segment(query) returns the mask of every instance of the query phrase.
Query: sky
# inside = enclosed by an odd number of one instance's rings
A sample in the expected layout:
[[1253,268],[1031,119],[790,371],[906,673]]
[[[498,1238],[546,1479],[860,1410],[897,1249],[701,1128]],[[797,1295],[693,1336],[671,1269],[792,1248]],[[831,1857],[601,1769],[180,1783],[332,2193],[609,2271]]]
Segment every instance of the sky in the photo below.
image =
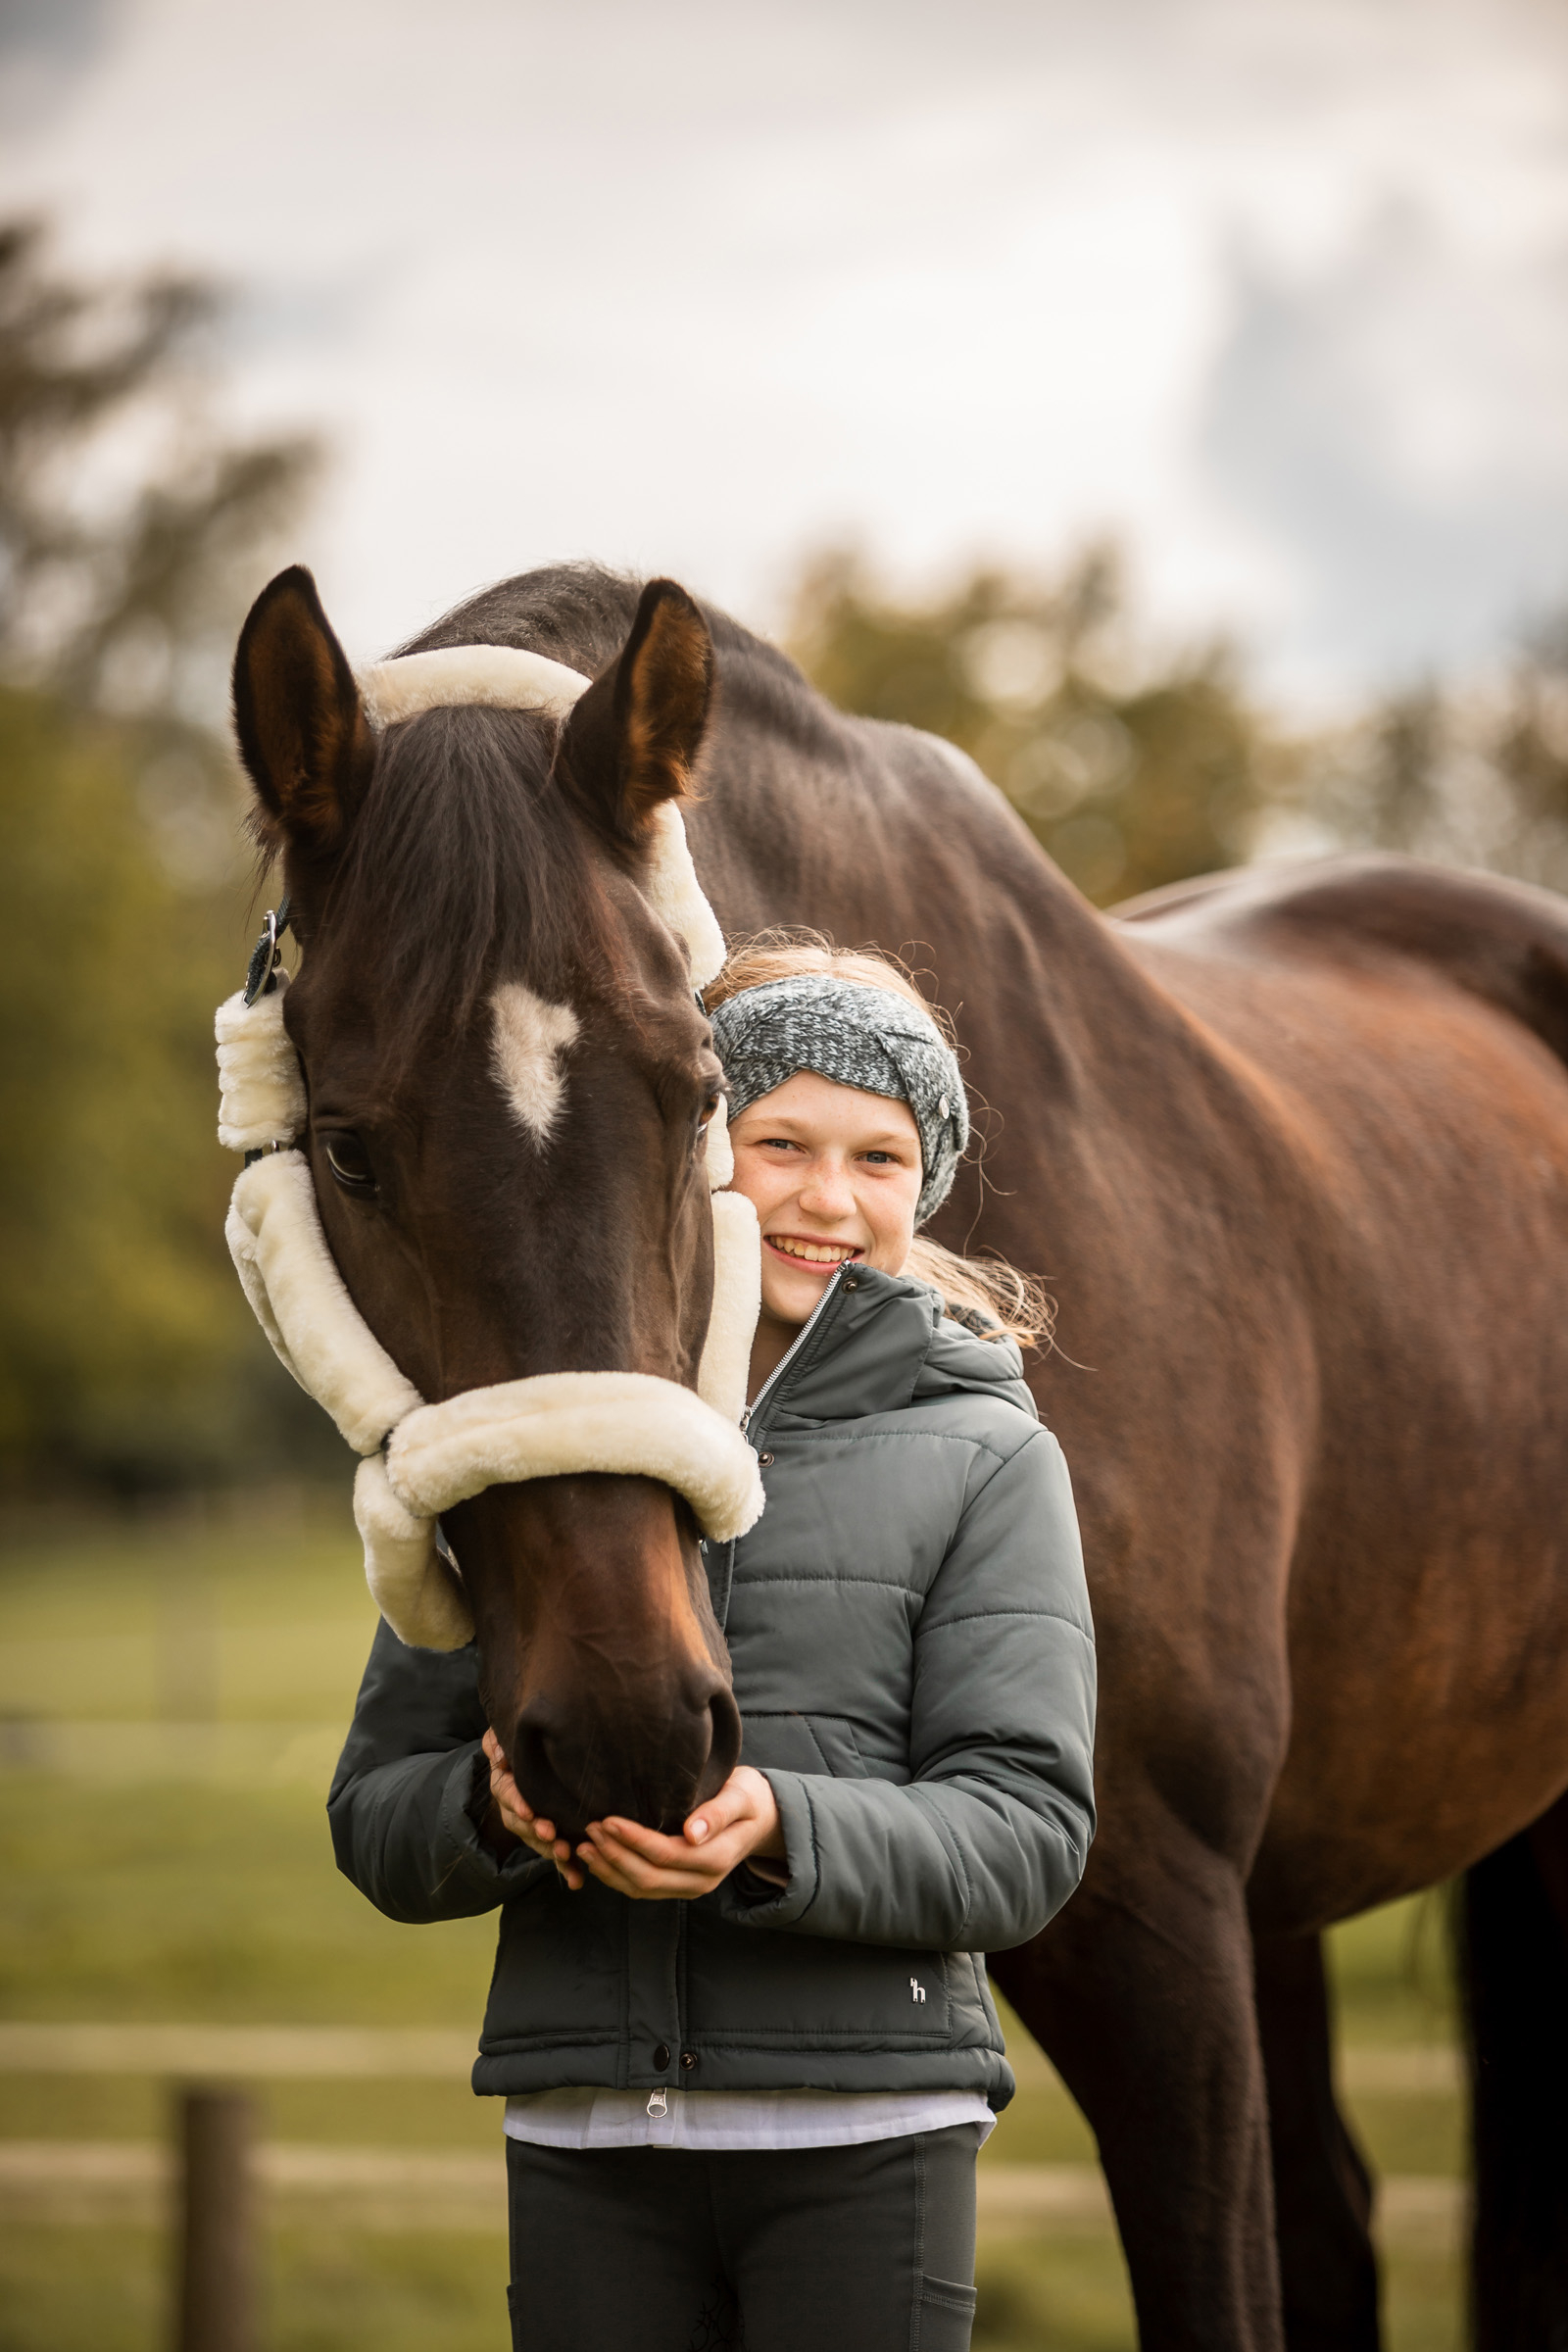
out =
[[679,577],[760,628],[778,628],[803,561],[823,546],[857,545],[901,592],[933,590],[980,557],[1052,567],[1103,532],[1122,540],[1150,634],[1177,644],[1228,632],[1267,695],[1302,710],[1342,707],[1378,688],[1482,664],[1568,591],[1568,17],[1563,0],[0,0],[0,210],[49,214],[74,268],[174,264],[216,273],[236,289],[225,403],[243,429],[319,428],[334,454],[326,490],[298,536],[351,655],[369,659],[476,586],[537,562],[579,555]]

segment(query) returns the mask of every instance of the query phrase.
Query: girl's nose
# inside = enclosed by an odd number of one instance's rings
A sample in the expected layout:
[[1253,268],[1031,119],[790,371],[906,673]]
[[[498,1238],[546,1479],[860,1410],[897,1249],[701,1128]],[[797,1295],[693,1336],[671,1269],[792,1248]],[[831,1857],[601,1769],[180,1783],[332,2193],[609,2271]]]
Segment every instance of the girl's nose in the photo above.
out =
[[827,1221],[839,1218],[854,1211],[855,1196],[846,1171],[829,1161],[814,1161],[798,1196],[803,1211]]

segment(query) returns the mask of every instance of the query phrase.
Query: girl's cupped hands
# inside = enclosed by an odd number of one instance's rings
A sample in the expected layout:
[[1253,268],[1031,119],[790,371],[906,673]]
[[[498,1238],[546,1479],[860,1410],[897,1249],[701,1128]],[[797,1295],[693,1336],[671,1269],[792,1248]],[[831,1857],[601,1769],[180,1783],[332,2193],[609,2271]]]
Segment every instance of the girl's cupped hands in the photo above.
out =
[[493,1729],[482,1741],[490,1769],[492,1811],[503,1829],[534,1852],[553,1861],[570,1889],[580,1889],[587,1874],[632,1899],[693,1899],[710,1892],[751,1856],[783,1860],[786,1847],[773,1791],[762,1774],[743,1764],[687,1819],[679,1836],[669,1837],[618,1816],[591,1824],[574,1851],[551,1822],[535,1815],[515,1787]]

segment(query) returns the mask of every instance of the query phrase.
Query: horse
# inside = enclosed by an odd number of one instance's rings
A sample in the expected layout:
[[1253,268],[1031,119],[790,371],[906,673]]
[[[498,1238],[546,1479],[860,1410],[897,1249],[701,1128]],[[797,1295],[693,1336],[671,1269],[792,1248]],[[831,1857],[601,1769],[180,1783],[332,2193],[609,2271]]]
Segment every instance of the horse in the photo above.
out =
[[[833,710],[781,653],[673,584],[557,565],[477,595],[404,648],[527,647],[595,678],[569,719],[476,707],[427,712],[376,738],[307,572],[285,572],[256,604],[236,657],[235,711],[264,851],[280,854],[305,955],[284,1014],[308,1074],[311,1164],[328,1243],[359,1311],[425,1396],[559,1368],[628,1369],[692,1383],[712,1279],[700,1155],[719,1078],[681,954],[641,889],[652,811],[679,803],[702,882],[731,940],[781,923],[918,953],[956,1025],[991,1136],[934,1228],[952,1247],[991,1249],[1053,1282],[1062,1344],[1031,1375],[1075,1474],[1101,1658],[1100,1830],[1080,1892],[1041,1936],[990,1966],[1096,2132],[1147,2352],[1370,2352],[1380,2341],[1369,2176],[1335,2103],[1323,1930],[1369,1907],[1464,1874],[1477,2198],[1473,2298],[1482,2352],[1559,2345],[1568,2322],[1568,2044],[1560,2010],[1568,1942],[1568,910],[1526,887],[1395,859],[1356,858],[1206,877],[1102,916],[1079,897],[974,765],[935,737]],[[477,1626],[483,1696],[509,1752],[573,1783],[575,1816],[630,1788],[648,1819],[670,1818],[729,1770],[738,1733],[689,1511],[650,1479],[566,1477],[488,1490],[446,1518]],[[551,1107],[539,1136],[518,1134],[508,1052]]]

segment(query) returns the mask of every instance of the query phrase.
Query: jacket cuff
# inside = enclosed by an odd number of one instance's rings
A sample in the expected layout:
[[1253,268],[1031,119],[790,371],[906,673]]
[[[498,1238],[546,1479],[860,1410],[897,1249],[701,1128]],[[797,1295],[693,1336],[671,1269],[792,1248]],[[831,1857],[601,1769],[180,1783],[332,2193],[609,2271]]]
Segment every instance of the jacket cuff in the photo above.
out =
[[789,1881],[785,1888],[774,1887],[743,1866],[717,1889],[725,1917],[733,1923],[768,1927],[787,1927],[795,1924],[808,1910],[818,1891],[819,1862],[807,1777],[790,1771],[764,1770],[762,1776],[772,1788],[784,1838]]
[[509,1899],[540,1873],[553,1870],[554,1865],[518,1842],[503,1857],[498,1857],[479,1836],[479,1823],[488,1804],[489,1780],[488,1765],[481,1743],[475,1742],[458,1751],[442,1790],[438,1816],[438,1832],[441,1842],[463,1875],[471,1883]]

